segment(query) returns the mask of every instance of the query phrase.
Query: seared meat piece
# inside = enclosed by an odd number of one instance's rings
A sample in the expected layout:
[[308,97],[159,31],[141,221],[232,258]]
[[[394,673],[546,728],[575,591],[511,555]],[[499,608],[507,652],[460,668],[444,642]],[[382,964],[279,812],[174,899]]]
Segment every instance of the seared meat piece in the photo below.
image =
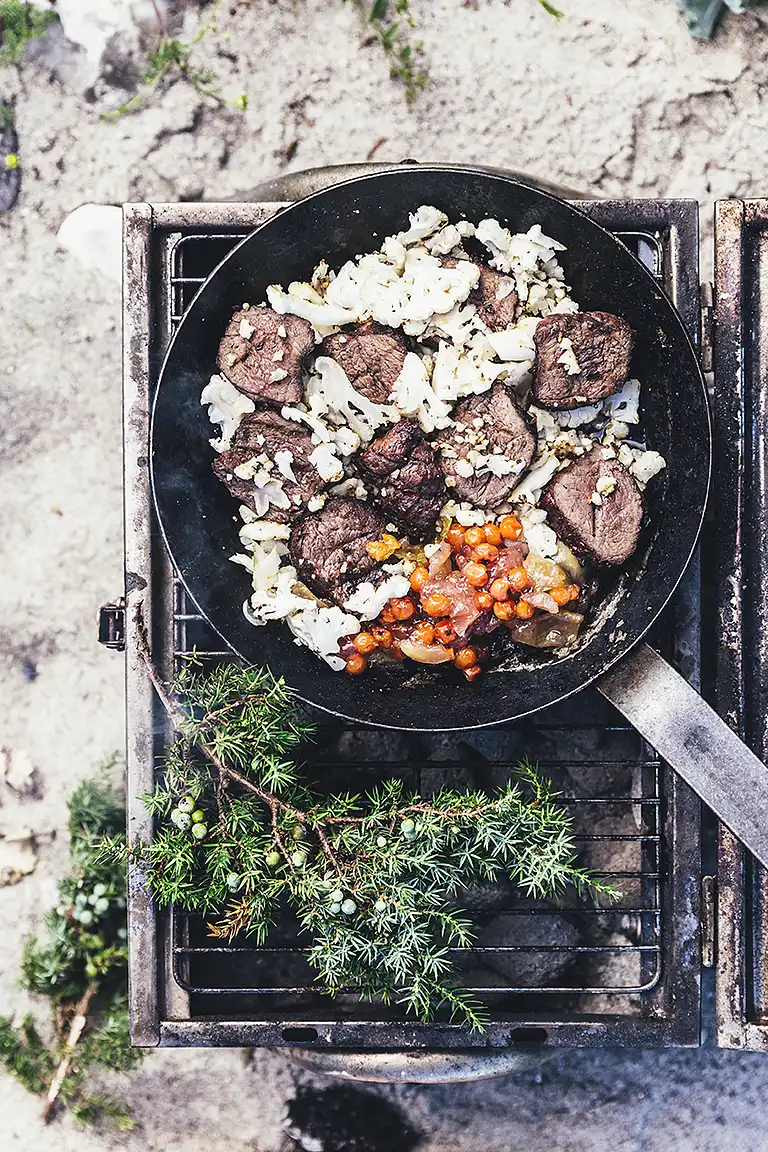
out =
[[329,336],[322,342],[321,353],[335,360],[341,367],[355,389],[374,403],[385,404],[402,369],[407,351],[407,344],[401,333],[370,321],[363,324]]
[[[519,300],[512,277],[500,272],[477,260],[472,260],[480,271],[480,279],[476,288],[470,293],[467,302],[475,305],[479,317],[492,332],[501,331],[514,322]],[[460,261],[450,256],[442,262],[447,267],[455,267]]]
[[[600,564],[621,564],[631,556],[637,546],[643,514],[643,504],[640,492],[632,476],[616,459],[603,459],[602,448],[596,447],[553,478],[543,496],[540,504],[547,509],[550,525],[572,548],[591,557]],[[595,492],[600,500],[597,504],[592,499]]]
[[291,315],[281,315],[267,307],[251,307],[236,312],[229,324],[219,348],[218,361],[220,371],[240,390],[257,401],[262,401],[280,406],[297,403],[301,398],[301,367],[304,360],[315,347],[313,329],[307,320]]
[[514,322],[518,304],[518,297],[512,278],[485,265],[480,264],[480,280],[477,287],[469,297],[469,301],[477,306],[479,316],[491,331],[501,331]]
[[[246,465],[255,458],[265,457],[252,471],[267,471],[271,479],[281,482],[283,491],[290,502],[290,508],[281,508],[271,504],[264,515],[265,519],[282,523],[290,522],[303,512],[308,500],[319,493],[326,484],[308,458],[314,450],[309,430],[304,426],[283,418],[278,412],[271,409],[261,409],[244,418],[236,431],[231,448],[217,457],[212,466],[215,474],[237,500],[257,511],[254,482],[252,478],[239,478],[234,469]],[[294,482],[280,471],[279,463],[296,478]],[[291,458],[282,455],[276,463],[276,454],[291,453]]]
[[375,501],[389,517],[398,522],[415,542],[432,535],[440,510],[447,498],[443,478],[431,447],[426,441],[417,420],[402,419],[373,441],[358,455],[357,460],[366,485],[373,489]]
[[533,332],[536,351],[533,390],[533,398],[540,406],[558,409],[569,409],[597,402],[617,392],[627,379],[632,341],[631,329],[626,319],[604,312],[586,312],[582,313],[552,314],[541,319]]
[[296,522],[292,529],[289,542],[291,563],[296,567],[299,577],[311,591],[340,605],[350,596],[355,585],[370,574],[378,564],[366,551],[366,543],[379,539],[386,527],[386,518],[369,504],[354,498],[331,497],[319,512],[311,512]]
[[532,423],[502,383],[496,382],[490,391],[462,401],[452,414],[457,426],[441,433],[437,443],[441,453],[441,464],[451,493],[458,501],[467,501],[480,508],[495,507],[507,499],[531,464],[536,448],[536,437]]

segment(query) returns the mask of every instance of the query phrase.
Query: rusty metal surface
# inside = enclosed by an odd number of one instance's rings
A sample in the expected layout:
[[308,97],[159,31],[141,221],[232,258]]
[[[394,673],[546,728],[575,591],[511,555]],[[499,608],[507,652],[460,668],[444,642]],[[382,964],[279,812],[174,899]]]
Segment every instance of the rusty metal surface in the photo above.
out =
[[[146,621],[152,621],[151,556],[151,534],[147,448],[148,440],[150,369],[150,333],[154,316],[147,304],[151,273],[152,210],[148,204],[125,205],[124,210],[123,280],[123,338],[124,358],[123,403],[125,564],[126,612],[130,615],[138,598],[143,601]],[[129,870],[128,895],[128,928],[132,958],[129,968],[129,1001],[132,1042],[140,1046],[154,1046],[159,1042],[159,1018],[157,970],[157,925],[152,901],[145,890],[140,872],[135,867]],[[133,644],[130,629],[126,638],[126,750],[129,842],[147,842],[151,835],[151,822],[142,806],[134,799],[152,788],[154,769],[152,688],[143,663]]]
[[[715,217],[715,450],[716,470],[731,480],[717,486],[714,511],[717,545],[717,598],[719,617],[719,642],[716,655],[716,701],[719,712],[763,759],[768,755],[768,558],[768,393],[765,386],[768,368],[768,200],[718,202]],[[766,968],[766,940],[768,936],[768,886],[765,872],[726,829],[719,829],[716,1011],[717,1041],[722,1047],[768,1050],[768,972]]]
[[[243,1006],[233,1015],[225,998],[189,996],[175,977],[169,917],[157,917],[151,905],[134,902],[135,925],[153,944],[131,949],[135,1042],[177,1045],[306,1045],[311,1049],[465,1050],[460,1061],[465,1076],[486,1075],[488,1049],[509,1049],[517,1029],[538,1028],[545,1046],[649,1046],[694,1045],[699,1042],[699,803],[688,788],[664,770],[660,853],[655,881],[662,910],[659,972],[646,968],[639,1004],[628,1011],[617,996],[610,1011],[603,1005],[600,1016],[591,1016],[586,1003],[568,1008],[564,1003],[553,1013],[520,998],[499,1011],[490,1032],[474,1038],[461,1026],[445,1024],[427,1026],[376,1018],[375,1006],[366,1020],[347,1019],[324,1000],[319,1014],[273,1001],[272,1008],[256,1018]],[[172,285],[159,282],[164,259],[187,237],[210,233],[220,237],[252,228],[281,206],[276,204],[162,205],[151,208],[151,256],[143,270],[147,282],[131,279],[137,310],[144,307],[145,364],[155,369],[176,315]],[[633,230],[647,237],[643,258],[655,267],[667,291],[681,311],[695,341],[698,337],[697,212],[691,202],[591,202],[582,206],[607,228]],[[135,556],[152,558],[153,638],[169,672],[173,657],[171,583],[167,560],[153,552],[140,517],[125,522],[130,537],[138,526],[140,539],[131,541]],[[672,655],[692,682],[698,683],[699,601],[698,571],[694,565],[667,619],[676,632]],[[158,749],[166,734],[160,718],[146,709],[146,699],[140,691],[129,714],[138,725],[154,724]],[[129,796],[146,791],[146,747],[140,755],[129,754]],[[146,425],[138,420],[126,426],[126,453],[146,443]],[[145,471],[140,468],[129,478],[134,486],[133,498],[146,497],[145,516],[149,506]],[[132,803],[131,826],[148,836],[150,824],[139,803]],[[146,317],[148,288],[154,309],[153,332],[158,338],[150,356]],[[184,291],[194,291],[200,278],[181,269]],[[129,393],[136,358],[126,363]],[[466,1056],[467,1044],[477,1045],[474,1065]],[[129,682],[140,671],[129,665]]]

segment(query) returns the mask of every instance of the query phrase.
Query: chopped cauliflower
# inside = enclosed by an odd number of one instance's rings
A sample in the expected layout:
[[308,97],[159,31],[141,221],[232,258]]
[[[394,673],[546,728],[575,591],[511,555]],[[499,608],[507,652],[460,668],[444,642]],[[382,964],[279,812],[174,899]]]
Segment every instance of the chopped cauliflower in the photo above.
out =
[[238,390],[231,382],[221,375],[214,375],[201,393],[201,404],[208,404],[208,416],[211,423],[220,424],[220,436],[209,441],[215,451],[221,453],[230,448],[232,439],[244,416],[254,412],[255,408],[254,402]]

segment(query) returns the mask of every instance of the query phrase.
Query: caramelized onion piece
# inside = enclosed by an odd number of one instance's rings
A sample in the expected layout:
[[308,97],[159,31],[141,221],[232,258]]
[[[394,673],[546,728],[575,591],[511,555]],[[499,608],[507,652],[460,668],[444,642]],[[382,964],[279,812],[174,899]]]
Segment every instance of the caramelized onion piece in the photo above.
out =
[[454,659],[453,649],[439,644],[426,645],[410,639],[402,641],[400,646],[404,655],[418,662],[428,664],[436,664],[449,662]]
[[575,641],[584,618],[580,613],[561,611],[554,615],[538,615],[528,620],[512,619],[505,622],[511,638],[517,642],[539,648],[556,648],[568,646]]

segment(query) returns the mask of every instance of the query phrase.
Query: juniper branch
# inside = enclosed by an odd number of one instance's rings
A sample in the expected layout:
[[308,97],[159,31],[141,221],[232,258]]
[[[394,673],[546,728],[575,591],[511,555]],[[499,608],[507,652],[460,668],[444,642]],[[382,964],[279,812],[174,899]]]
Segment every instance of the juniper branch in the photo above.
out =
[[[443,791],[430,800],[408,793],[399,780],[389,780],[366,795],[321,796],[307,789],[295,761],[284,758],[310,734],[295,718],[290,690],[261,670],[228,663],[205,674],[194,656],[170,686],[164,683],[153,662],[140,605],[134,617],[136,644],[179,738],[167,749],[160,781],[145,803],[158,820],[152,842],[137,852],[145,859],[148,888],[161,904],[175,903],[208,919],[211,934],[229,940],[242,931],[263,942],[286,897],[312,941],[308,957],[328,993],[350,988],[366,996],[398,1001],[424,1019],[441,1007],[475,1027],[482,1027],[484,1009],[456,984],[451,949],[468,947],[474,935],[471,923],[452,907],[460,893],[477,881],[509,878],[530,895],[549,899],[570,884],[592,896],[613,898],[616,894],[577,864],[569,817],[531,764],[520,765],[519,778],[493,794]],[[218,822],[205,823],[212,805],[217,805]]]

